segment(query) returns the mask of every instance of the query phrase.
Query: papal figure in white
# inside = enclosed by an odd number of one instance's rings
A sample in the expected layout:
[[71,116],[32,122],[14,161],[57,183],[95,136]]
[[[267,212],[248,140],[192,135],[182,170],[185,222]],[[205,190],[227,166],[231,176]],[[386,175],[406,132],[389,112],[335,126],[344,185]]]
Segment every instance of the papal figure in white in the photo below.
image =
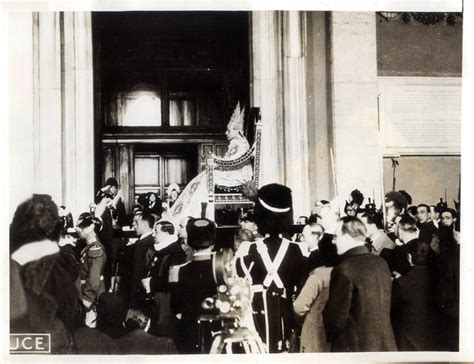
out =
[[[200,217],[201,213],[201,202],[208,202],[207,176],[205,170],[190,181],[171,208],[163,217],[163,219],[178,223],[185,217],[189,216],[196,217]],[[249,151],[250,146],[243,133],[244,111],[238,103],[227,126],[226,136],[229,142],[228,148],[224,156],[220,158],[212,154],[214,160],[230,161],[240,158]],[[215,165],[213,177],[214,184],[221,187],[224,190],[231,190],[242,185],[246,182],[251,180],[253,176],[253,170],[249,159],[246,162],[232,166],[224,166]]]

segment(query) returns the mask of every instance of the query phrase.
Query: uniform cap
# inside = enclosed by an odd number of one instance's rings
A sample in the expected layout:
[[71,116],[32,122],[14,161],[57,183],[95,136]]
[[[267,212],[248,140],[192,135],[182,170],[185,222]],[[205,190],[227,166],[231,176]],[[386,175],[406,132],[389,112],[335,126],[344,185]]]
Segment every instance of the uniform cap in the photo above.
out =
[[186,227],[188,238],[187,236],[187,241],[189,246],[194,249],[203,249],[208,247],[214,244],[215,237],[216,233],[216,227],[214,222],[210,220],[202,218],[197,219],[190,219]]
[[292,198],[291,191],[288,187],[278,184],[270,184],[262,187],[257,191],[258,200],[262,207],[269,211],[276,213],[285,213],[291,210],[292,206]]

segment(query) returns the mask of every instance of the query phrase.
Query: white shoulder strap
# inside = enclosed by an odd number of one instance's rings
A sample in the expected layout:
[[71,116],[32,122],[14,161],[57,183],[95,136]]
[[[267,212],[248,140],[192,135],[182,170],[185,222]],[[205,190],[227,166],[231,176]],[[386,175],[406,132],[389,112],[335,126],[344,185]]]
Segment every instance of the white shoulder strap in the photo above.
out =
[[179,265],[175,265],[170,267],[168,279],[169,284],[170,283],[175,283],[179,282],[179,272],[181,267],[185,266],[191,262],[189,261]]
[[264,280],[263,283],[264,286],[269,287],[273,281],[279,289],[283,289],[284,287],[283,283],[278,273],[278,270],[285,256],[289,246],[289,240],[283,239],[279,249],[273,261],[271,260],[269,255],[267,246],[261,240],[257,242],[257,249],[261,257],[265,267],[267,271],[267,275]]

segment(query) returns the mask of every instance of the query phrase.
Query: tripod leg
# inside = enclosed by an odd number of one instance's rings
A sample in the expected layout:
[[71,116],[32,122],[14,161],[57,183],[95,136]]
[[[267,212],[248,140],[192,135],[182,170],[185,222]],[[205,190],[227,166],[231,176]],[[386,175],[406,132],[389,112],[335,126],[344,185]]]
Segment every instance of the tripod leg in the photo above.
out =
[[250,344],[252,343],[247,340],[243,340],[245,341],[242,341],[242,346],[243,344],[244,351],[246,354],[250,354],[255,353],[253,350],[253,345]]
[[210,350],[210,354],[221,354],[224,346],[223,340],[221,335],[217,335],[214,340],[213,342]]
[[263,353],[260,349],[260,347],[257,340],[253,339],[249,339],[249,344],[251,349],[251,353]]
[[229,354],[233,354],[232,345],[232,341],[226,341],[225,339],[224,344],[225,342],[226,353]]

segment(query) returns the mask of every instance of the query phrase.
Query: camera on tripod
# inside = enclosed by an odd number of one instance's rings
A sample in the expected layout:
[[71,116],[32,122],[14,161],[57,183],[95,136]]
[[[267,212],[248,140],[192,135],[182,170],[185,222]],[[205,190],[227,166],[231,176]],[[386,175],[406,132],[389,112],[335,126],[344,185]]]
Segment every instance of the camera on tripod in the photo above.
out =
[[217,293],[215,296],[206,298],[202,303],[203,308],[213,312],[213,319],[221,321],[222,330],[214,334],[214,339],[211,347],[210,354],[216,354],[225,352],[231,353],[237,350],[246,353],[263,353],[267,352],[265,346],[253,326],[252,309],[252,290],[250,282],[243,278],[237,276],[235,269],[232,249],[226,248],[222,248],[214,254],[213,261],[214,276],[217,284]]

